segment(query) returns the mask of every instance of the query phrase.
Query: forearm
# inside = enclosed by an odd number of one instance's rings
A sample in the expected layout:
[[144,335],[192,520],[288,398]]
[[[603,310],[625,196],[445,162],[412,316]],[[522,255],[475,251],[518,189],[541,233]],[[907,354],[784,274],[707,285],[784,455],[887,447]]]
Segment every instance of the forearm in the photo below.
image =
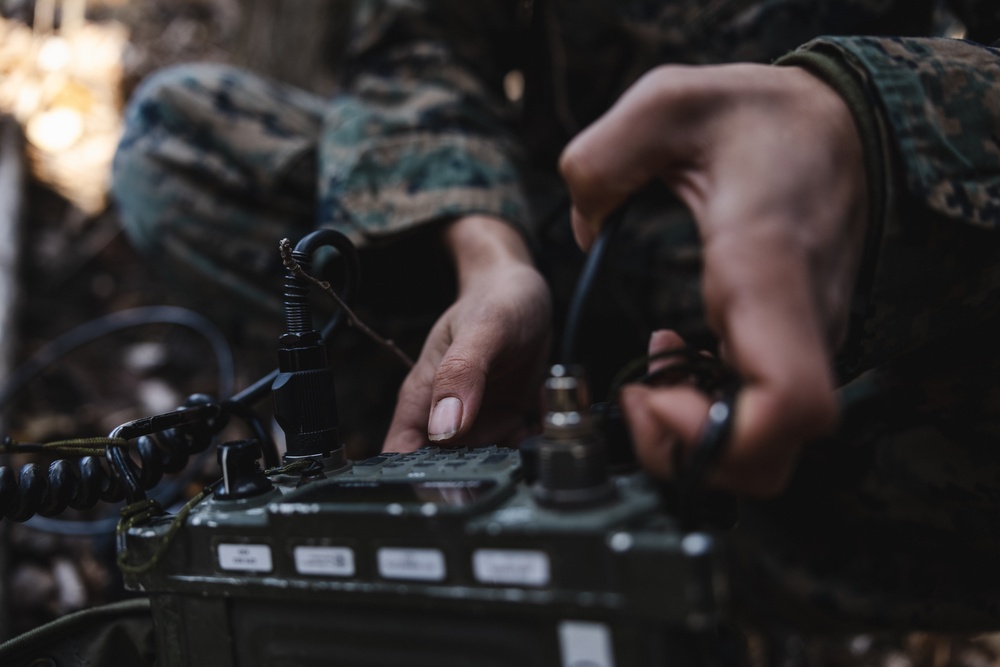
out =
[[494,271],[502,269],[533,266],[531,254],[522,234],[508,223],[495,217],[480,215],[473,215],[460,218],[448,223],[442,231],[443,242],[455,265],[460,292],[483,279],[489,278]]
[[848,82],[833,86],[842,92],[853,87],[855,116],[869,114],[876,132],[863,133],[867,165],[874,163],[884,178],[874,186],[869,178],[874,210],[854,311],[855,346],[843,358],[842,372],[848,377],[929,341],[976,326],[1000,308],[1000,286],[994,278],[1000,218],[1000,154],[996,142],[996,128],[1000,126],[1000,101],[996,81],[1000,80],[1000,51],[967,42],[939,39],[842,37],[817,39],[782,62],[807,67],[831,81]]

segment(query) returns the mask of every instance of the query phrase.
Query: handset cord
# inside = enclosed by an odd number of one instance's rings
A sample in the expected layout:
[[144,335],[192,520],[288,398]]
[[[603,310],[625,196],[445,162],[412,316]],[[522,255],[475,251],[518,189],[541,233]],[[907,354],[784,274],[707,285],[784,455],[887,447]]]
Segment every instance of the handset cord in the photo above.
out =
[[579,363],[579,335],[585,309],[591,297],[594,285],[603,265],[609,242],[620,226],[625,215],[626,205],[622,205],[607,217],[587,257],[576,283],[569,307],[560,350],[560,361],[565,365],[573,365]]
[[[0,505],[23,521],[44,507],[49,515],[68,505],[81,508],[92,506],[99,497],[113,502],[123,491],[130,502],[145,498],[143,488],[150,488],[158,479],[166,459],[187,458],[187,453],[201,452],[199,463],[208,455],[204,432],[193,438],[175,428],[176,434],[166,440],[167,452],[151,441],[139,445],[144,466],[140,468],[120,446],[108,446],[105,451],[107,464],[116,475],[110,478],[94,457],[85,457],[77,462],[55,461],[46,472],[33,464],[26,465],[17,479],[7,467],[0,467]],[[189,405],[174,412],[134,421],[116,428],[114,433],[127,432],[133,437],[147,436],[159,430],[158,424],[171,428],[166,419],[176,421],[180,429],[197,428],[195,423],[187,424],[196,412],[208,410],[215,415],[213,431],[221,428],[226,416],[232,414],[248,422],[265,446],[265,461],[269,467],[277,463],[277,455],[269,435],[253,413],[252,406],[268,392],[277,372],[272,373],[236,395],[231,395],[234,375],[231,352],[222,335],[209,321],[191,311],[164,305],[115,313],[83,325],[46,346],[29,362],[20,367],[0,391],[0,409],[21,388],[55,360],[82,345],[119,330],[162,321],[189,327],[203,334],[216,352],[220,374],[219,389],[221,400],[215,405],[199,396],[199,405]],[[304,237],[294,249],[296,259],[307,266],[316,248],[325,245],[333,246],[344,258],[344,283],[340,297],[346,302],[356,291],[360,272],[359,261],[354,246],[346,236],[333,230],[320,229]],[[286,324],[291,328],[308,326],[311,315],[307,303],[305,282],[293,276],[286,276]],[[42,517],[32,526],[49,532],[92,535],[105,534],[110,526],[108,521],[74,522]],[[344,319],[343,309],[339,309],[324,328],[323,339],[327,340]],[[175,484],[166,500],[171,502],[186,484]]]
[[[688,527],[695,525],[699,506],[702,499],[708,474],[724,453],[731,437],[739,379],[732,370],[713,357],[706,357],[689,346],[666,351],[653,357],[646,356],[627,366],[612,383],[611,400],[615,400],[618,389],[642,366],[654,358],[678,358],[680,365],[671,370],[675,373],[682,368],[703,380],[709,378],[712,391],[719,394],[701,428],[687,466],[679,467],[677,484],[680,501],[679,513],[682,524]],[[622,205],[607,217],[588,255],[574,290],[561,343],[560,357],[563,364],[575,364],[579,362],[578,342],[584,312],[605,259],[608,245],[623,222],[628,203]],[[664,372],[647,374],[640,381],[653,380]]]

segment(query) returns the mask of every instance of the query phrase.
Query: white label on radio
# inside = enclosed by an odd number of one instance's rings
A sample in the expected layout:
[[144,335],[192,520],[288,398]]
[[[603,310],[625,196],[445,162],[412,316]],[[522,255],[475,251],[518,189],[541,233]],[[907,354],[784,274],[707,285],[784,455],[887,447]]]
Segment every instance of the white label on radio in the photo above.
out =
[[390,579],[427,581],[440,581],[445,578],[446,572],[444,553],[436,549],[398,548],[385,547],[378,550],[377,557],[379,572],[383,578]]
[[548,555],[542,551],[490,549],[479,549],[474,552],[473,557],[474,576],[480,583],[506,585],[545,586],[550,582],[550,567]]
[[272,568],[272,558],[270,546],[261,544],[219,544],[217,548],[218,561],[221,569],[235,571],[262,572],[270,572]]
[[324,575],[346,577],[352,577],[355,573],[354,551],[346,547],[298,546],[294,550],[294,559],[297,572],[301,574],[314,575]]
[[585,621],[561,621],[558,630],[562,661],[562,667],[614,667],[611,632],[607,625],[602,623]]

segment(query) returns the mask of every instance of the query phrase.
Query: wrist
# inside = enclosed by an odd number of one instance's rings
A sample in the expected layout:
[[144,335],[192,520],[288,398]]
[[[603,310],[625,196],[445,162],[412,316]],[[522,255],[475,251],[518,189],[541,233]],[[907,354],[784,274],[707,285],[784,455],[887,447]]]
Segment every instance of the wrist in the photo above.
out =
[[447,224],[442,232],[442,238],[446,249],[454,262],[460,288],[463,288],[478,278],[502,269],[521,266],[533,266],[531,255],[526,242],[520,233],[509,224],[497,218],[481,215],[473,215],[459,218]]
[[874,227],[879,227],[884,213],[887,170],[878,118],[873,101],[867,94],[863,81],[847,64],[840,61],[817,45],[815,50],[798,50],[779,59],[775,64],[779,66],[796,67],[807,72],[824,83],[837,94],[853,121],[862,152],[867,183],[868,221]]

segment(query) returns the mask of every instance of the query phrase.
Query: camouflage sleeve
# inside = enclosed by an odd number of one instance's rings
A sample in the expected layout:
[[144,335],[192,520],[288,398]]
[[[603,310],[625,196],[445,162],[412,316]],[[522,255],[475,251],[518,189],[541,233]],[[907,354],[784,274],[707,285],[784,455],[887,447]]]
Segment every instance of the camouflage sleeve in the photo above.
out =
[[944,216],[992,229],[1000,228],[1000,146],[997,141],[1000,128],[1000,50],[960,40],[900,38],[823,38],[806,45],[803,50],[824,52],[837,58],[854,71],[874,94],[886,126],[900,179],[909,194]]
[[369,0],[358,3],[347,53],[343,92],[333,99],[325,119],[320,145],[320,224],[333,224],[345,229],[361,243],[384,239],[441,219],[475,213],[494,215],[526,230],[528,219],[518,166],[520,151],[507,126],[508,103],[501,93],[505,69],[503,40],[515,17],[502,8],[505,3],[401,0]]
[[859,302],[864,312],[854,317],[859,347],[849,365],[855,373],[932,340],[963,331],[1000,316],[1000,236],[1000,86],[1000,51],[971,42],[943,39],[847,37],[825,37],[810,42],[778,64],[801,65],[817,72],[825,68],[853,79],[877,131],[865,141],[866,155],[875,155],[884,178],[869,190],[878,201],[859,279]]

